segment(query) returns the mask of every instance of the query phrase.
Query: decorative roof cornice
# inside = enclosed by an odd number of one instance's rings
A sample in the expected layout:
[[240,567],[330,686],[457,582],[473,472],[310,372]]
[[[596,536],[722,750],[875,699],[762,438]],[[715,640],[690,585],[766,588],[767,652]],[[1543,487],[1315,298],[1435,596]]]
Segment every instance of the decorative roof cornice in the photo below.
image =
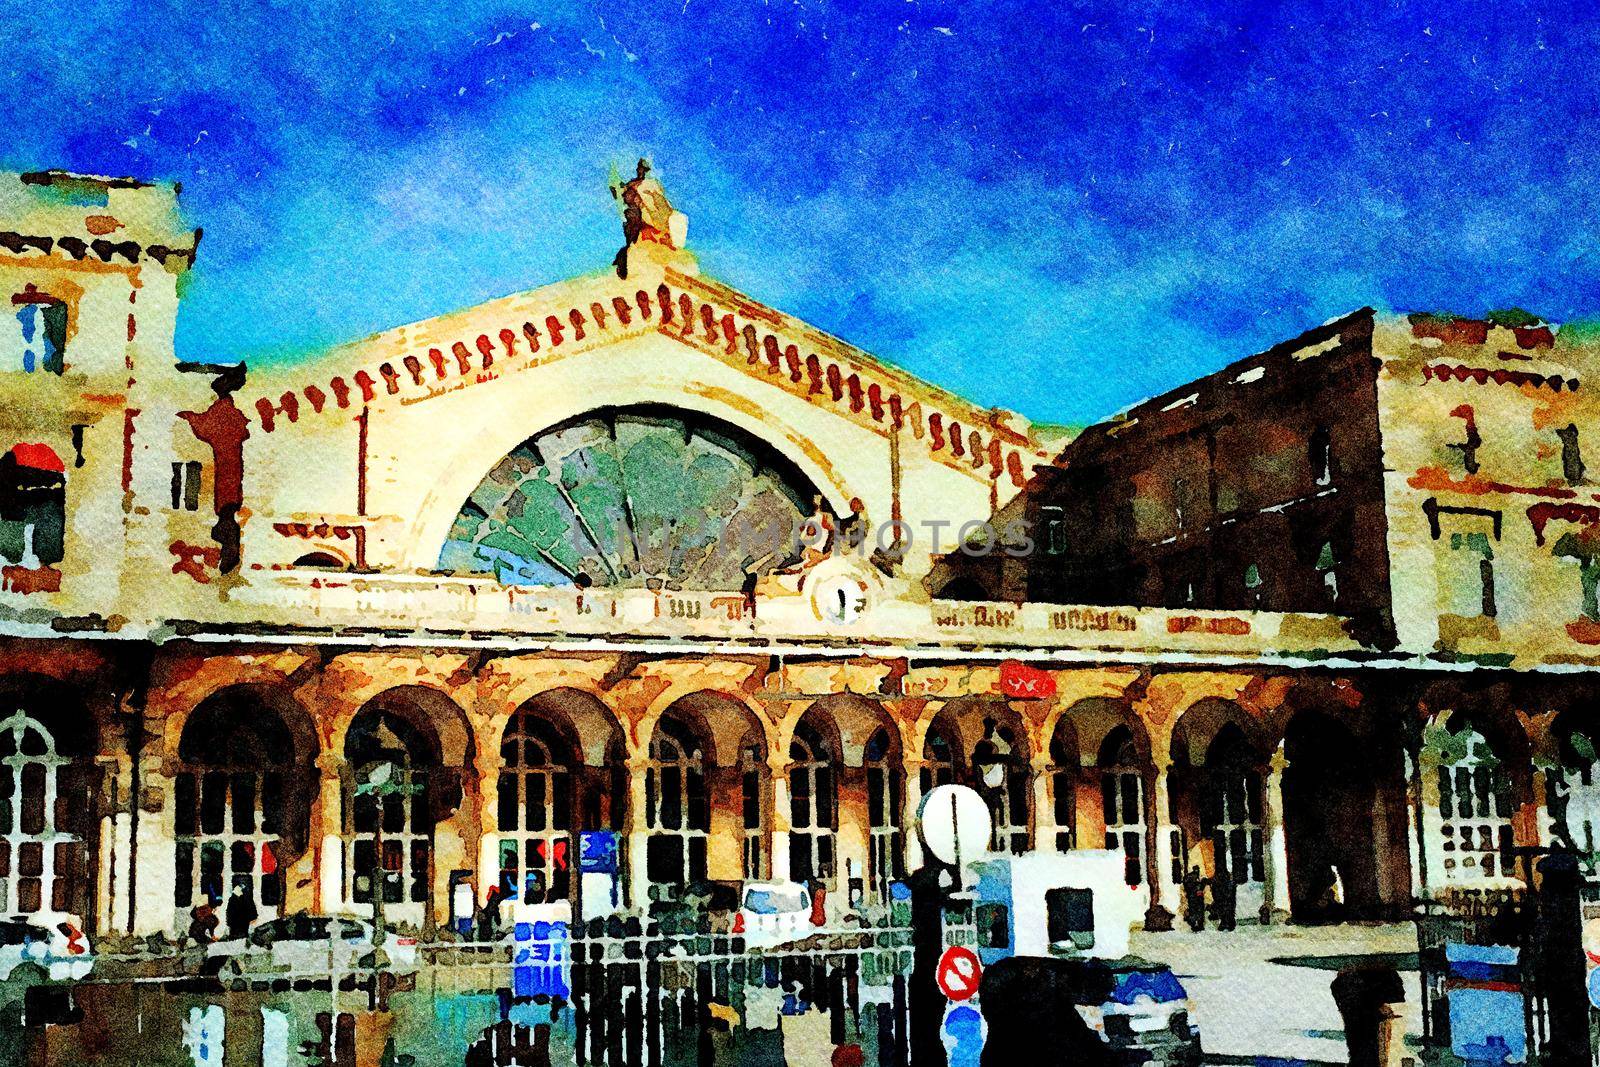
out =
[[24,234],[14,231],[0,231],[0,247],[18,255],[33,251],[47,256],[61,252],[78,262],[89,258],[91,254],[109,264],[115,257],[135,266],[143,260],[153,261],[165,267],[171,259],[179,260],[185,269],[193,266],[201,232],[198,228],[195,232],[195,244],[187,248],[176,248],[162,244],[143,244],[130,240],[115,241],[103,237],[88,240],[75,236],[44,236]]
[[1032,435],[1008,424],[1009,414],[986,410],[875,359],[863,351],[756,302],[726,286],[668,268],[653,291],[638,287],[631,295],[614,276],[597,277],[581,298],[568,288],[546,314],[514,314],[500,326],[365,367],[256,398],[249,405],[267,434],[306,415],[349,409],[385,396],[422,399],[441,388],[487,380],[502,366],[526,366],[651,329],[883,435],[906,430],[939,462],[986,481],[1006,476],[1019,487],[1046,453]]

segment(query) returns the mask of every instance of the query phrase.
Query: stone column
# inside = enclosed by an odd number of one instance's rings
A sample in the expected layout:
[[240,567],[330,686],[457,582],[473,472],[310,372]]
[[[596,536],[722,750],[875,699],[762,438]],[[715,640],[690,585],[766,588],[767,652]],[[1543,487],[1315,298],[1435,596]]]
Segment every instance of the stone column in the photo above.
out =
[[326,915],[345,911],[344,873],[345,843],[343,832],[343,759],[335,753],[323,752],[318,756],[315,764],[320,776],[318,793],[312,816],[312,830],[317,850],[317,872],[319,911]]
[[788,760],[776,755],[768,757],[768,777],[772,789],[770,859],[770,875],[775,882],[790,878],[790,833],[792,825],[790,812],[789,765]]
[[1423,781],[1423,771],[1415,754],[1407,748],[1404,754],[1404,770],[1406,781],[1406,843],[1410,869],[1412,897],[1419,899],[1427,896],[1429,883],[1426,866],[1426,857],[1422,837],[1425,821],[1423,811],[1424,798]]
[[1053,800],[1054,790],[1054,769],[1047,753],[1036,753],[1031,760],[1033,827],[1033,847],[1035,851],[1055,852],[1057,827]]
[[96,914],[93,918],[93,933],[131,930],[133,901],[129,891],[131,830],[132,778],[131,761],[124,752],[115,755],[98,760],[104,777],[102,790],[110,808],[99,815],[99,847],[97,856],[87,857],[97,873]]
[[908,757],[903,760],[904,776],[902,831],[905,850],[905,866],[908,873],[914,872],[921,867],[923,860],[922,849],[917,828],[918,814],[922,800],[922,759]]
[[1273,922],[1281,922],[1289,918],[1290,906],[1286,828],[1284,822],[1282,782],[1284,771],[1289,764],[1281,741],[1269,761],[1263,784],[1263,824],[1266,848],[1265,862],[1267,914]]
[[[132,894],[132,934],[143,935],[158,932],[180,932],[173,891],[176,851],[174,831],[173,784],[162,756],[162,719],[147,714],[143,721],[146,742],[143,749],[138,786],[138,813],[130,847],[134,868],[130,873]],[[186,930],[187,917],[182,922]]]
[[1154,845],[1149,851],[1154,861],[1154,869],[1150,871],[1151,906],[1146,921],[1147,928],[1159,928],[1154,914],[1158,906],[1166,912],[1168,923],[1179,914],[1181,907],[1178,887],[1171,877],[1174,858],[1172,843],[1173,826],[1170,815],[1169,788],[1170,759],[1158,755],[1155,761],[1148,822]]
[[647,845],[649,836],[649,828],[646,819],[646,787],[649,758],[647,750],[630,756],[627,761],[628,775],[628,810],[626,814],[627,866],[627,883],[625,887],[625,897],[630,907],[642,912],[648,905]]
[[499,777],[504,763],[498,747],[481,746],[476,756],[478,798],[475,875],[476,879],[475,894],[478,905],[485,903],[489,890],[498,882],[499,874],[498,821],[499,801]]

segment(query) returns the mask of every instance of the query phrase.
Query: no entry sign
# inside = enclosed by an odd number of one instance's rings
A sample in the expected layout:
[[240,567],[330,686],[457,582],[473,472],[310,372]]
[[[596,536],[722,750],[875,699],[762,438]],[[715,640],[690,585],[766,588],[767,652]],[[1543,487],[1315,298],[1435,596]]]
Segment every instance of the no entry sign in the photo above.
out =
[[950,946],[943,952],[936,969],[936,981],[940,989],[950,1001],[966,1001],[977,993],[981,974],[981,967],[977,956],[969,949],[962,946]]

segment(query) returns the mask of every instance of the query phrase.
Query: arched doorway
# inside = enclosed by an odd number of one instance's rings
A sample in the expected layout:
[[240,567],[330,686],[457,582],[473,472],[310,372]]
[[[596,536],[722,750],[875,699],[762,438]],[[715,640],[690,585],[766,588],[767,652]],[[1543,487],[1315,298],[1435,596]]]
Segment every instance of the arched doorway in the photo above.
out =
[[795,881],[832,883],[836,875],[836,843],[838,794],[836,769],[842,761],[834,738],[824,738],[825,724],[809,711],[797,726],[790,747],[788,776],[790,812],[790,877]]
[[1096,758],[1105,828],[1105,847],[1122,853],[1124,857],[1124,880],[1130,886],[1143,886],[1148,831],[1144,763],[1140,756],[1132,731],[1125,725],[1118,725],[1108,732],[1101,744]]
[[1448,709],[1434,716],[1424,729],[1420,761],[1423,787],[1422,822],[1431,887],[1497,887],[1521,881],[1516,850],[1520,836],[1516,824],[1531,789],[1531,764],[1525,735],[1510,717],[1477,708],[1466,710]]
[[1328,711],[1307,709],[1292,716],[1284,738],[1283,805],[1290,911],[1297,921],[1337,921],[1349,918],[1376,918],[1381,911],[1379,870],[1378,821],[1389,817],[1379,806],[1378,781],[1382,775],[1400,779],[1399,749],[1372,736],[1362,737]]
[[349,723],[343,747],[347,770],[344,793],[346,896],[351,905],[383,913],[386,920],[423,928],[434,922],[434,902],[445,894],[435,862],[437,835],[449,834],[452,853],[466,851],[459,828],[448,821],[464,801],[463,776],[472,759],[472,737],[460,709],[441,693],[419,685],[390,689],[368,700]]
[[769,810],[764,799],[773,787],[765,767],[766,735],[754,712],[741,701],[717,692],[703,691],[682,696],[663,712],[651,737],[645,784],[645,882],[651,899],[664,902],[681,898],[684,890],[694,883],[738,881],[750,869],[766,869],[765,829],[751,829],[751,819]]
[[611,711],[594,694],[563,687],[539,694],[523,703],[506,723],[499,739],[500,764],[493,791],[494,834],[484,845],[484,881],[497,883],[505,896],[531,903],[575,899],[578,890],[577,855],[582,831],[620,831],[624,825],[627,782],[622,733]]
[[1557,718],[1550,731],[1554,746],[1553,759],[1545,773],[1545,792],[1547,813],[1553,838],[1583,854],[1592,873],[1600,852],[1600,754],[1596,740],[1600,733],[1589,721],[1589,717],[1565,710]]
[[1249,915],[1259,910],[1264,898],[1265,868],[1262,756],[1236,723],[1225,723],[1208,748],[1201,794],[1201,831],[1211,844],[1215,877],[1231,876],[1239,889],[1239,913]]
[[1000,702],[956,700],[943,707],[932,720],[925,743],[923,774],[924,795],[934,786],[956,781],[976,789],[987,801],[994,827],[990,848],[996,851],[1020,854],[1030,849],[1031,769],[1025,729],[1019,716],[1008,706]]
[[1270,748],[1259,723],[1235,701],[1206,697],[1185,709],[1173,729],[1169,780],[1171,812],[1182,833],[1174,843],[1174,874],[1180,879],[1188,869],[1197,865],[1205,877],[1233,882],[1237,917],[1247,920],[1258,915],[1266,899],[1265,775]]
[[1050,740],[1050,801],[1054,834],[1053,847],[1058,852],[1070,851],[1077,846],[1077,794],[1082,767],[1077,731],[1068,716],[1063,716],[1056,726]]
[[315,758],[315,741],[305,717],[288,698],[261,686],[233,686],[212,695],[195,708],[184,723],[178,746],[179,765],[173,779],[175,852],[174,905],[181,925],[192,908],[205,903],[219,908],[237,889],[255,904],[258,919],[275,918],[283,905],[285,869],[306,849],[313,775],[308,772]]
[[508,724],[501,745],[501,768],[497,790],[497,821],[500,884],[527,901],[568,899],[572,891],[570,837],[573,828],[574,756],[572,743],[545,717],[526,709],[518,711]]

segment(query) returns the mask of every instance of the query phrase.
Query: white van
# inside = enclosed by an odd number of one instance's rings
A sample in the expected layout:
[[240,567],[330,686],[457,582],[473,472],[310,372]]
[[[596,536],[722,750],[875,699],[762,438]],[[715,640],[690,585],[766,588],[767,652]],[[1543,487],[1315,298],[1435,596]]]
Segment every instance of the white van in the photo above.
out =
[[790,881],[752,882],[744,883],[738,909],[733,920],[731,932],[743,937],[747,948],[769,948],[803,939],[815,931],[811,891],[804,885]]
[[1128,955],[1131,928],[1143,918],[1145,896],[1125,882],[1125,856],[1115,850],[1076,850],[1072,852],[993,856],[970,865],[977,879],[972,892],[979,956],[984,965],[1009,956],[1054,956],[1079,955],[1112,959]]

